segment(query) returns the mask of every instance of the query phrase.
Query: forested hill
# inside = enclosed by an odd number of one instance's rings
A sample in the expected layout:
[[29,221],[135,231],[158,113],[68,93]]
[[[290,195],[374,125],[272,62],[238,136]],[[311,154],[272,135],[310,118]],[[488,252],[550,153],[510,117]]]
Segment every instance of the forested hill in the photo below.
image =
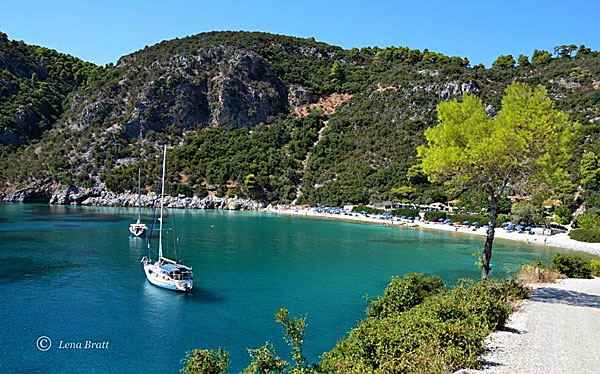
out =
[[0,33],[0,144],[7,145],[20,145],[25,143],[30,139],[39,138],[44,131],[50,129],[56,122],[63,112],[63,103],[68,95],[94,75],[102,75],[102,68],[73,57],[42,47],[28,45],[20,41],[10,41],[5,33]]
[[148,190],[154,186],[158,171],[157,155],[160,144],[169,144],[169,185],[171,193],[204,196],[208,193],[248,196],[267,202],[285,202],[338,204],[387,200],[395,197],[424,202],[443,201],[454,193],[427,182],[415,166],[416,147],[424,142],[423,130],[436,123],[436,103],[458,97],[467,92],[480,96],[487,105],[490,117],[499,109],[503,88],[515,80],[548,87],[549,95],[580,124],[570,162],[568,193],[574,194],[573,186],[579,185],[579,162],[583,151],[599,151],[600,91],[600,54],[583,46],[559,46],[554,53],[534,50],[531,57],[500,56],[491,68],[469,65],[468,59],[400,47],[368,47],[348,50],[307,39],[260,33],[238,32],[212,32],[159,43],[121,58],[114,66],[99,67],[47,49],[0,37],[1,192],[5,196],[22,193],[26,200],[46,200],[56,191],[67,186],[119,192],[133,188],[139,164]]

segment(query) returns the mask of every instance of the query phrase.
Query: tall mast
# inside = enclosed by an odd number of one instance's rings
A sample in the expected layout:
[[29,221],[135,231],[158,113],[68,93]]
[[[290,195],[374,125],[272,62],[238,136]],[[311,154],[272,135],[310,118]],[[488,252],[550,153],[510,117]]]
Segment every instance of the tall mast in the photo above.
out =
[[160,211],[160,215],[159,238],[159,260],[163,257],[162,246],[162,239],[163,217],[163,211],[164,189],[165,183],[166,161],[166,157],[167,147],[165,144],[164,149],[164,151],[162,171],[162,186],[161,190]]
[[141,223],[141,169],[139,166],[138,171],[138,223]]

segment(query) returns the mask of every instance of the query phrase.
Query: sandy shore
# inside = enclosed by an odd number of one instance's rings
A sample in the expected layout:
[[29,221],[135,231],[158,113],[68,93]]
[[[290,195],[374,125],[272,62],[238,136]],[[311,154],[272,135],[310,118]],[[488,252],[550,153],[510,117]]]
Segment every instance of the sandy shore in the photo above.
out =
[[506,327],[501,331],[493,333],[486,341],[487,353],[484,357],[484,370],[460,370],[455,374],[496,373],[503,374],[522,373],[532,374],[599,373],[600,347],[597,336],[600,323],[600,277],[592,280],[582,279],[569,279],[561,280],[556,284],[536,286],[532,298],[523,302],[519,310],[511,315]]
[[[439,223],[416,222],[383,220],[375,217],[366,217],[360,214],[348,215],[316,212],[314,209],[281,209],[275,208],[266,210],[266,212],[280,214],[303,217],[330,219],[334,219],[367,223],[402,227],[416,229],[434,230],[455,232],[464,234],[485,236],[486,232],[484,228],[475,229],[463,227],[456,227]],[[495,235],[496,239],[516,240],[533,244],[545,245],[560,248],[585,252],[597,255],[600,255],[600,243],[588,243],[572,240],[567,233],[548,236],[514,232],[508,232],[501,228],[496,228]]]

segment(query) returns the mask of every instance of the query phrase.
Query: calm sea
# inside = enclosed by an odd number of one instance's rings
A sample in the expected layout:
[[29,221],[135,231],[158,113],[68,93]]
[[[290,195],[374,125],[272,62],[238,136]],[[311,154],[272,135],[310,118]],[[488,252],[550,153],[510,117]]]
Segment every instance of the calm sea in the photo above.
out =
[[[483,238],[403,228],[289,217],[260,213],[238,212],[167,210],[165,243],[170,256],[180,258],[195,270],[195,287],[190,294],[182,294],[157,288],[146,281],[140,260],[145,253],[145,240],[128,238],[128,226],[136,217],[136,209],[4,204],[0,206],[0,373],[177,373],[186,350],[197,348],[222,348],[231,351],[231,373],[237,373],[250,362],[245,348],[257,348],[268,340],[276,346],[279,354],[289,359],[288,350],[282,338],[282,328],[272,320],[276,309],[284,306],[295,316],[307,314],[308,325],[304,352],[314,362],[364,316],[365,294],[374,297],[381,293],[392,275],[419,272],[439,274],[450,284],[463,277],[477,278],[479,273],[473,253],[483,246]],[[505,277],[518,271],[521,264],[537,260],[549,261],[553,253],[552,249],[520,243],[496,241],[493,258],[493,277]],[[103,344],[101,348],[84,348],[87,341]],[[149,222],[152,212],[145,209],[143,219]],[[38,350],[36,343],[43,335],[40,345],[45,351]]]

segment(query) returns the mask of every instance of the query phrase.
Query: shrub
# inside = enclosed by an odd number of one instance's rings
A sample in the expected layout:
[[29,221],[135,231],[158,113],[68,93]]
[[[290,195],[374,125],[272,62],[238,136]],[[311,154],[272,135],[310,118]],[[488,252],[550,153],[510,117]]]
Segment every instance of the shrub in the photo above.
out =
[[600,260],[597,260],[593,259],[591,260],[590,261],[590,265],[592,273],[593,276],[597,276],[600,277]]
[[484,340],[490,332],[503,326],[513,309],[513,304],[516,299],[528,296],[530,290],[514,282],[496,282],[488,280],[480,283],[466,282],[449,291],[435,294],[426,298],[423,302],[401,313],[383,314],[368,317],[349,333],[348,337],[341,339],[333,350],[324,354],[319,367],[322,373],[332,373],[378,372],[383,373],[443,373],[452,372],[460,368],[476,368],[480,366],[479,357],[484,351]]
[[355,212],[361,213],[363,211],[367,212],[369,214],[374,214],[383,213],[384,211],[383,209],[379,209],[372,207],[371,207],[364,205],[358,205],[354,207],[352,211]]
[[529,201],[525,201],[513,204],[511,211],[515,221],[527,225],[531,225],[539,222],[543,222],[544,218],[543,213],[543,206]]
[[600,230],[595,230],[582,228],[580,229],[573,230],[569,232],[569,236],[571,239],[583,242],[596,243],[600,242]]
[[469,221],[470,223],[477,222],[480,226],[489,224],[489,217],[481,215],[456,214],[454,215],[449,215],[448,218],[452,219],[453,222],[460,222]]
[[427,211],[424,215],[424,219],[428,221],[437,221],[440,219],[446,219],[447,215],[446,212],[431,211]]
[[505,222],[510,222],[511,220],[511,215],[509,214],[498,214],[496,222],[497,226],[498,226]]
[[415,217],[419,217],[419,210],[415,209],[404,208],[402,209],[392,209],[391,213],[397,216]]
[[427,297],[441,292],[445,289],[443,280],[436,276],[426,277],[421,273],[411,273],[402,278],[394,276],[384,291],[384,297],[379,296],[376,300],[366,299],[371,304],[367,309],[367,315],[373,317],[389,317],[403,312],[421,303]]
[[[398,216],[417,217],[419,216],[419,210],[415,209],[409,209],[406,208],[402,209],[395,209],[391,210],[391,213]],[[363,210],[369,214],[377,214],[384,213],[386,210],[363,205],[358,205],[353,208],[353,212],[361,213]]]
[[596,214],[589,214],[589,213],[577,217],[576,220],[580,228],[585,229],[597,231],[600,231],[600,215]]
[[590,262],[576,256],[560,254],[561,253],[556,253],[553,258],[553,268],[560,273],[570,278],[582,278],[587,279],[592,278],[591,274],[592,270],[591,267]]
[[[566,278],[565,276],[556,271],[550,267],[544,266],[538,261],[530,264],[523,265],[517,277],[517,280],[522,282],[529,283],[554,283],[558,279],[562,279]],[[540,277],[538,278],[535,271],[536,267],[540,269]]]

